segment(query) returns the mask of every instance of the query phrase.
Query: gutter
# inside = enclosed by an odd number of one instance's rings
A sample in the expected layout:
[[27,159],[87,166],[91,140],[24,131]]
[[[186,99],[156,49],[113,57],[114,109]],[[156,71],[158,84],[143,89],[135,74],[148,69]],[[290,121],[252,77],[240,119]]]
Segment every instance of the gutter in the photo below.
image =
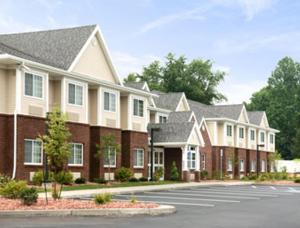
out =
[[15,109],[14,116],[14,131],[13,138],[14,136],[13,141],[13,166],[12,179],[15,179],[16,175],[17,157],[17,112]]

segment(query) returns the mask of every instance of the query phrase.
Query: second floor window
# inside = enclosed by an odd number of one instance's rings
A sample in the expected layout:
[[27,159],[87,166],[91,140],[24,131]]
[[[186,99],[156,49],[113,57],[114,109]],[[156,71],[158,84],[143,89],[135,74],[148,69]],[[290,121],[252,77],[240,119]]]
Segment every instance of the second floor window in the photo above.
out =
[[265,135],[262,131],[260,134],[260,140],[263,144],[265,140]]
[[242,138],[243,140],[244,136],[244,128],[239,128],[239,138]]
[[134,107],[133,112],[134,116],[136,116],[143,117],[144,115],[144,102],[143,100],[135,99],[134,100],[134,105],[133,109]]
[[274,142],[274,135],[272,133],[270,136],[270,144],[273,144]]
[[227,125],[227,136],[232,136],[232,126],[231,125]]
[[254,130],[250,130],[250,140],[254,141],[255,139],[255,131]]
[[42,142],[38,140],[25,139],[25,164],[42,164]]
[[43,77],[36,75],[28,73],[25,73],[25,94],[26,96],[30,96],[40,98],[44,97],[43,96]]
[[82,165],[83,163],[83,144],[77,143],[71,143],[71,152],[68,163],[70,165]]
[[167,117],[165,116],[159,116],[159,123],[166,123],[167,121]]
[[76,85],[72,83],[69,83],[68,86],[68,102],[69,104],[78,105],[82,105],[83,103],[83,87],[79,85]]
[[104,92],[104,110],[114,112],[116,111],[116,95],[114,93]]

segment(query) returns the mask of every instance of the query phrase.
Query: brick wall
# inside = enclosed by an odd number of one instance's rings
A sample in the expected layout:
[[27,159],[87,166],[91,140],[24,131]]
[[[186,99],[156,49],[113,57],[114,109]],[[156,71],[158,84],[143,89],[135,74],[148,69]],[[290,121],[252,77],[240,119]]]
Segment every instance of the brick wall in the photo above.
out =
[[170,174],[173,161],[175,161],[179,174],[180,179],[182,179],[182,152],[181,148],[165,148],[164,153],[165,159],[164,157],[165,167],[165,177],[164,177],[166,180],[170,179]]
[[[205,170],[208,171],[208,178],[212,178],[213,168],[212,159],[213,161],[212,154],[212,147],[208,132],[204,124],[202,128],[201,126],[200,129],[205,145],[202,147],[200,147],[200,155],[200,159],[202,159],[202,156],[201,155],[205,155]],[[200,171],[203,170],[203,165],[202,160],[200,166]]]

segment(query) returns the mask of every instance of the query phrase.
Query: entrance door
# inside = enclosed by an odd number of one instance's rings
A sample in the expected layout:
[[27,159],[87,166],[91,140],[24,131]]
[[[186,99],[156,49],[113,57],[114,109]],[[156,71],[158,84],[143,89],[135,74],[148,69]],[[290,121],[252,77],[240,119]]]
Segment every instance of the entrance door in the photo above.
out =
[[[164,149],[162,148],[154,148],[153,159],[154,165],[153,169],[153,173],[160,168],[163,168],[164,170]],[[151,152],[149,149],[149,154],[148,171],[148,177],[150,180],[151,176]],[[163,175],[160,179],[160,180],[164,180],[164,173]]]

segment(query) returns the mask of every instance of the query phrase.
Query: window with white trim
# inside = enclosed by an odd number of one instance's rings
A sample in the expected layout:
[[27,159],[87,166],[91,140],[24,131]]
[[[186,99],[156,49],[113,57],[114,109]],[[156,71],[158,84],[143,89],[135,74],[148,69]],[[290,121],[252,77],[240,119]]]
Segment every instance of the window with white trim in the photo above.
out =
[[115,112],[116,110],[116,94],[108,92],[104,92],[104,110],[107,111]]
[[165,116],[161,116],[160,114],[159,119],[159,123],[166,123],[167,121],[167,117]]
[[135,149],[134,150],[134,168],[144,168],[144,150],[139,148]]
[[251,172],[255,172],[256,170],[256,161],[255,160],[251,160]]
[[68,83],[68,103],[74,105],[82,105],[83,103],[83,86],[72,83]]
[[260,135],[260,142],[264,143],[265,139],[265,135],[264,132],[261,132]]
[[104,167],[116,167],[116,148],[112,147],[109,147],[105,149],[104,154]]
[[202,170],[206,170],[206,155],[204,154],[202,154],[201,157],[202,166]]
[[265,172],[266,168],[266,164],[265,160],[261,160],[261,172]]
[[244,137],[244,128],[239,128],[239,138],[243,139]]
[[144,115],[144,101],[142,100],[136,99],[132,100],[134,101],[133,104],[134,102],[133,107],[133,115],[136,116],[143,117]]
[[270,144],[274,144],[274,135],[272,134],[270,134]]
[[227,171],[232,172],[233,170],[233,164],[232,159],[228,159],[227,162]]
[[83,163],[83,144],[77,143],[72,143],[70,144],[71,148],[71,152],[68,163],[70,165],[82,165]]
[[250,140],[254,141],[255,139],[255,131],[254,130],[250,130]]
[[189,146],[189,149],[187,153],[187,168],[190,169],[195,169],[196,167],[196,150],[194,149],[197,149],[193,146]]
[[25,94],[26,96],[30,96],[39,98],[43,98],[43,77],[41,76],[29,73],[25,73]]
[[244,172],[245,170],[244,164],[244,160],[242,158],[240,161],[240,172]]
[[24,160],[25,164],[42,164],[42,142],[39,140],[25,139],[25,158]]
[[226,130],[227,128],[226,132],[227,130],[227,136],[231,137],[232,135],[232,126],[231,125],[227,125]]

